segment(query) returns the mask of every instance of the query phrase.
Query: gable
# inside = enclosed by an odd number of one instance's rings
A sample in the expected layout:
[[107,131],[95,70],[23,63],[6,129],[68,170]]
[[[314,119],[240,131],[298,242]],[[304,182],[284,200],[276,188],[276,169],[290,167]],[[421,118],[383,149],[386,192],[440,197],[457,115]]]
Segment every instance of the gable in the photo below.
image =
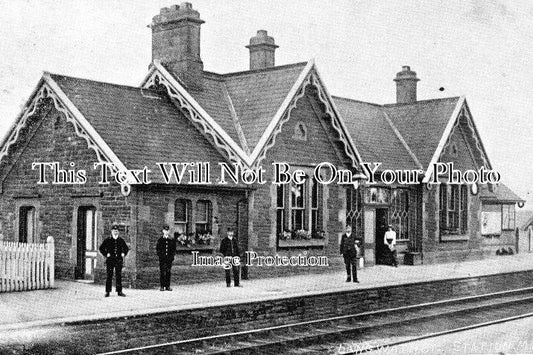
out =
[[222,126],[228,125],[227,119],[216,115],[216,110],[211,112],[218,118],[214,118],[198,103],[207,97],[192,90],[193,97],[158,61],[154,61],[148,74],[141,84],[143,88],[164,89],[176,106],[187,111],[189,118],[219,151],[223,151],[230,161],[242,164],[247,167],[256,167],[260,165],[266,153],[275,143],[276,136],[281,130],[282,124],[289,119],[298,99],[304,95],[307,86],[311,85],[317,88],[317,95],[327,114],[331,118],[331,123],[337,134],[337,138],[345,153],[350,159],[350,166],[355,167],[360,164],[361,159],[339,115],[329,94],[323,85],[312,59],[307,64],[303,63],[254,71],[222,75],[206,73],[212,80],[214,75],[224,82],[223,88],[231,112],[238,141],[224,130]]
[[275,141],[266,154],[262,164],[264,168],[270,167],[271,162],[286,162],[293,166],[314,166],[322,162],[329,162],[337,166],[351,166],[350,158],[345,154],[337,139],[337,134],[335,130],[332,126],[329,118],[320,106],[320,102],[313,94],[312,88],[308,87],[305,94],[296,101],[296,106],[291,112],[287,120],[282,122],[279,133],[274,137]]
[[49,194],[53,194],[58,185],[52,185],[53,175],[51,171],[51,167],[47,167],[45,177],[48,184],[37,184],[40,178],[38,167],[32,169],[32,163],[57,162],[59,168],[63,170],[86,171],[87,183],[78,185],[70,183],[61,186],[62,191],[69,193],[81,192],[89,186],[95,186],[99,179],[99,170],[93,168],[93,163],[98,162],[98,157],[95,151],[89,148],[85,139],[77,135],[74,125],[70,120],[48,101],[40,103],[35,115],[31,116],[26,126],[19,131],[18,140],[9,148],[9,153],[2,161],[0,165],[0,176],[2,187],[2,192],[7,195],[15,195],[33,197],[47,189]]
[[251,151],[256,148],[262,136],[272,119],[276,114],[304,69],[307,63],[300,63],[292,65],[271,68],[267,70],[254,71],[238,74],[228,74],[224,75],[224,81],[236,115],[246,139],[246,141]]
[[[452,131],[439,159],[439,162],[445,162],[443,163],[454,162],[454,168],[463,171],[471,169],[476,170],[480,167],[473,154],[476,148],[471,146],[471,144],[466,137],[467,133],[462,124],[458,124],[454,130]],[[460,120],[466,118],[464,116],[459,118]]]
[[484,148],[483,143],[476,128],[468,106],[464,98],[461,98],[445,129],[428,167],[423,181],[428,182],[431,178],[433,164],[441,160],[444,154],[447,154],[446,149],[451,143],[461,144],[462,139],[464,143],[464,147],[470,154],[472,160],[469,165],[466,156],[466,151],[458,156],[458,163],[475,168],[484,167],[488,169],[492,169],[490,162]]
[[325,118],[327,118],[329,125],[335,132],[332,142],[339,147],[349,159],[348,166],[355,168],[359,168],[361,162],[361,158],[333,101],[322,81],[314,64],[314,61],[310,61],[293,86],[290,92],[263,134],[258,144],[252,153],[250,160],[252,166],[259,165],[264,158],[268,150],[272,148],[275,144],[276,137],[279,133],[283,124],[288,121],[299,100],[308,93],[312,92],[312,96],[316,98],[319,108],[315,108],[315,112],[322,111]]

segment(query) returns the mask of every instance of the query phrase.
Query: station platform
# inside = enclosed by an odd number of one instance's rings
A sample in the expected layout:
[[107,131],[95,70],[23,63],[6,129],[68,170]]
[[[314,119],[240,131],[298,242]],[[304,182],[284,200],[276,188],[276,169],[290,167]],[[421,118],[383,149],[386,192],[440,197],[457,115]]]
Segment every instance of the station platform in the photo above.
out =
[[276,278],[245,280],[241,283],[243,287],[226,287],[224,279],[224,271],[220,269],[220,282],[212,282],[187,285],[174,286],[172,292],[162,292],[157,289],[123,289],[128,297],[118,297],[114,291],[109,298],[104,298],[104,285],[58,280],[55,289],[7,293],[0,294],[0,331],[38,326],[58,325],[74,322],[94,321],[119,317],[130,317],[155,313],[200,309],[210,307],[265,301],[335,292],[362,290],[430,281],[457,279],[471,277],[533,270],[533,254],[520,254],[509,256],[500,256],[481,260],[456,263],[411,266],[401,265],[397,268],[389,266],[380,265],[359,269],[359,283],[346,283],[344,272],[338,271],[330,273],[312,274]]

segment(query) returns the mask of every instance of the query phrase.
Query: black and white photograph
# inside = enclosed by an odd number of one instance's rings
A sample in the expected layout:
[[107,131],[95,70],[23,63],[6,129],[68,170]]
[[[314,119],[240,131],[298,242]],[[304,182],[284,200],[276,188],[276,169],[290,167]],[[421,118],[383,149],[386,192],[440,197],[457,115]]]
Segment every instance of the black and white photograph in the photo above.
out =
[[533,16],[533,3],[525,0],[287,1],[141,0],[0,0],[0,354],[399,354],[533,354]]

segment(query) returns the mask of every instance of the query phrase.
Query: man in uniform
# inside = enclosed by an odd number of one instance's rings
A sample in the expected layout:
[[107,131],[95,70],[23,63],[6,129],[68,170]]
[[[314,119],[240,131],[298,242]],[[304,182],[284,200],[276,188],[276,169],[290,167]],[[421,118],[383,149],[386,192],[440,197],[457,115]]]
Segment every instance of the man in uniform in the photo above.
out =
[[353,280],[354,283],[359,283],[357,275],[357,259],[358,251],[360,247],[360,240],[356,238],[354,234],[352,234],[352,229],[351,225],[346,225],[346,232],[342,235],[340,245],[340,252],[343,256],[346,268],[347,276],[346,282],[350,282]]
[[[221,241],[220,247],[220,251],[225,257],[229,257],[233,258],[236,257],[240,257],[240,253],[237,239],[234,236],[234,232],[232,228],[228,228],[227,232],[227,236]],[[239,282],[239,265],[235,265],[232,261],[229,265],[225,265],[226,283],[229,288],[231,285],[231,277],[230,268],[233,272],[234,284],[235,287],[240,287]]]
[[176,240],[170,236],[169,230],[169,226],[165,225],[162,230],[163,236],[158,239],[156,248],[157,254],[159,258],[160,272],[160,291],[172,291],[172,288],[170,287],[171,277],[171,269],[174,258],[176,251]]
[[126,296],[122,291],[121,273],[123,268],[124,258],[128,254],[129,249],[124,240],[119,235],[119,229],[118,225],[114,224],[111,229],[112,236],[105,239],[99,249],[102,254],[106,259],[107,278],[106,281],[105,297],[109,297],[112,287],[113,274],[115,271],[116,281],[116,291],[119,296],[124,297]]

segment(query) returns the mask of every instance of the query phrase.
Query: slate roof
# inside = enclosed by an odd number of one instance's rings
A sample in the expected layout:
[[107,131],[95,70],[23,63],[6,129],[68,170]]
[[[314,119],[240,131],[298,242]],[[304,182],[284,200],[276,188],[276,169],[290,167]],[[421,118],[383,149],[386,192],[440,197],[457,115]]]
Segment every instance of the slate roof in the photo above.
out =
[[[207,157],[216,161],[226,160],[209,142],[163,94],[150,90],[55,75],[51,76],[123,163],[129,168],[141,168],[145,165],[161,161],[205,161]],[[394,104],[380,105],[339,97],[333,97],[334,104],[364,162],[382,162],[380,169],[412,169],[427,168],[460,98],[456,97],[421,101],[409,104]],[[306,62],[258,70],[224,74],[204,72],[204,90],[188,89],[188,92],[234,141],[245,150],[247,145],[250,154],[308,63]],[[481,192],[484,198],[505,201],[522,201],[515,194],[502,183],[495,193]]]
[[205,161],[209,158],[219,161],[226,160],[189,121],[186,117],[181,114],[165,95],[150,90],[98,82],[82,79],[50,74],[53,79],[111,149],[128,169],[138,169],[146,166],[153,168],[156,162],[184,162]]
[[496,185],[496,188],[491,192],[487,186],[481,186],[479,193],[480,193],[480,198],[484,201],[498,203],[509,203],[526,202],[518,196],[510,189],[503,183],[500,183]]
[[409,154],[399,137],[395,133],[387,120],[382,106],[378,105],[344,98],[338,97],[333,97],[336,106],[360,154],[363,161],[371,163],[376,162],[380,162],[384,163],[377,170],[392,169],[417,169],[418,167],[415,161]]
[[[161,94],[155,91],[57,75],[51,75],[74,104],[80,110],[119,158],[129,168],[138,168],[149,162],[162,161],[194,161],[206,156],[220,155],[194,127],[179,114],[178,110]],[[451,98],[421,101],[411,104],[378,105],[340,97],[333,97],[336,106],[363,160],[367,162],[382,162],[380,169],[418,169],[417,159],[426,168],[437,146],[459,98]],[[265,69],[225,74],[204,72],[203,90],[188,89],[189,93],[235,142],[244,149],[246,144],[251,152],[257,144],[266,128],[283,102],[307,63],[301,63]]]
[[378,170],[389,169],[419,169],[416,159],[421,164],[423,169],[427,168],[444,132],[446,126],[455,110],[459,97],[419,101],[409,104],[396,104],[378,105],[334,96],[335,103],[364,161],[369,162],[384,162]]
[[238,145],[245,149],[238,135],[238,130],[242,131],[250,151],[254,149],[266,128],[273,118],[307,63],[303,62],[294,64],[263,69],[225,74],[220,74],[204,72],[204,90],[186,89],[189,93],[230,136]]
[[460,97],[442,98],[441,99],[423,100],[410,104],[396,104],[384,105],[383,108],[410,148],[416,156],[424,168],[427,168],[444,132],[446,126],[450,119]]

